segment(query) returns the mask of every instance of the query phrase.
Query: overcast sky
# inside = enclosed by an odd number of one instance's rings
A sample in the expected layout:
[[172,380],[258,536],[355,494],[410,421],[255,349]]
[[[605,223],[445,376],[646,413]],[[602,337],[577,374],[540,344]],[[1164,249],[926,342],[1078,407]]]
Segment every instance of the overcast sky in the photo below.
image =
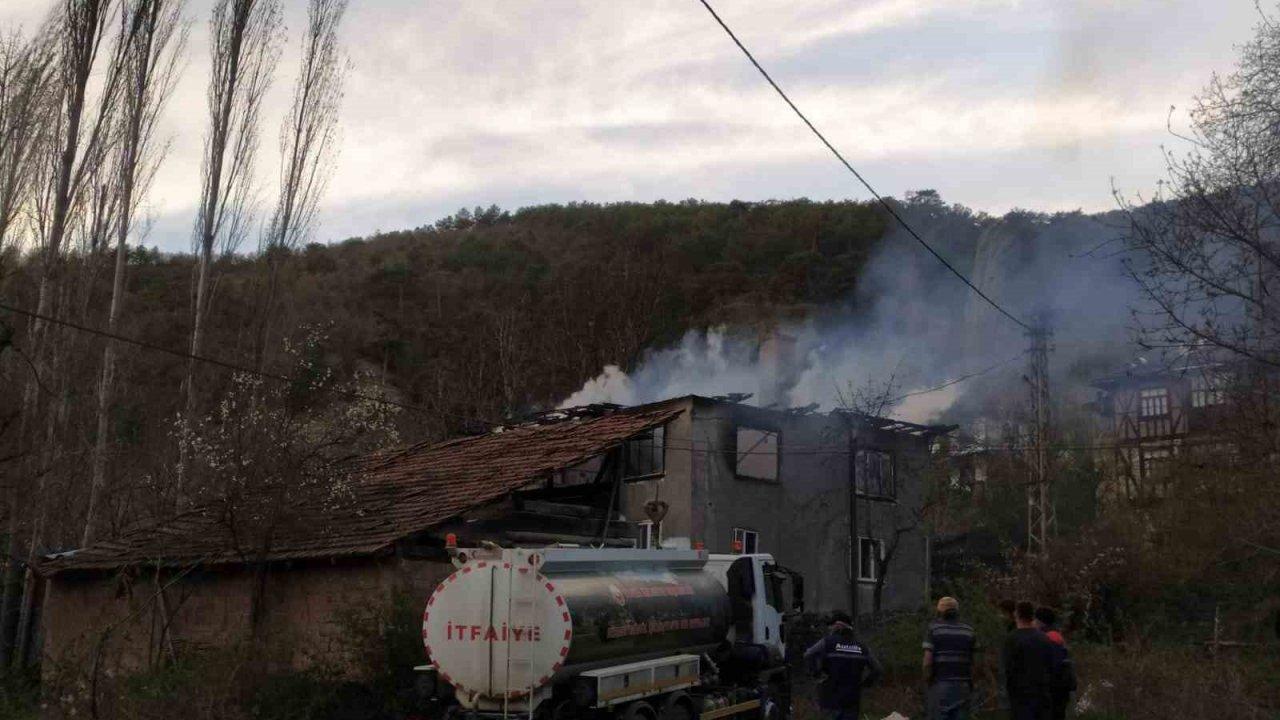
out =
[[[696,0],[353,0],[342,30],[352,65],[342,117],[343,145],[314,240],[326,242],[429,223],[463,206],[671,199],[865,199],[867,195],[770,90]],[[1113,207],[1112,183],[1129,192],[1149,191],[1162,173],[1161,145],[1174,143],[1165,128],[1171,104],[1183,108],[1214,70],[1228,71],[1257,18],[1253,0],[718,0],[717,10],[817,126],[882,193],[900,196],[909,189],[936,188],[945,200],[998,214],[1013,208],[1105,210]],[[150,198],[151,228],[144,244],[187,250],[199,183],[210,0],[188,0],[193,29],[185,73],[165,119],[173,147]],[[286,0],[290,44],[278,68],[259,168],[265,199],[280,167],[274,140],[294,73],[305,0]],[[0,0],[0,25],[33,27],[53,3],[49,0]]]

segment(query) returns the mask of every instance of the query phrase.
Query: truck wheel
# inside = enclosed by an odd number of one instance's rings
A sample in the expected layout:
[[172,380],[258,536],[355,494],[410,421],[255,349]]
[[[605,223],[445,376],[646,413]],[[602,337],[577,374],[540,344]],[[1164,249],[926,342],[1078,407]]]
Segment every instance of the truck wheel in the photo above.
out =
[[579,716],[578,706],[570,699],[565,699],[555,704],[550,713],[549,720],[576,720]]
[[680,698],[667,703],[663,708],[659,720],[693,720],[693,712],[690,706],[687,698]]
[[645,702],[637,700],[629,704],[620,716],[620,720],[656,720],[657,715],[652,706]]

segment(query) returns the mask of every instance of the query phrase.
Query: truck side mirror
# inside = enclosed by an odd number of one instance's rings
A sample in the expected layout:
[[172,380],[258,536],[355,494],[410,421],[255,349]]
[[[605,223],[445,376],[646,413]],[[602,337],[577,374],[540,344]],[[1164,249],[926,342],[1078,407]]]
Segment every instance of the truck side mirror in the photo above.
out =
[[804,584],[803,577],[799,573],[791,572],[789,573],[792,583],[792,610],[798,613],[802,613],[805,607],[804,600]]

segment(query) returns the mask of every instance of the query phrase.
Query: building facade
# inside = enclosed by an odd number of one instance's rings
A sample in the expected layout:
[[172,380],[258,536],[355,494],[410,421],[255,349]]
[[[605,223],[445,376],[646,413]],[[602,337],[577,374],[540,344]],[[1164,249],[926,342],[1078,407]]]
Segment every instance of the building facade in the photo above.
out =
[[[918,607],[928,595],[930,541],[922,525],[932,439],[951,428],[911,424],[841,412],[821,413],[764,409],[722,399],[688,396],[645,407],[680,409],[676,418],[625,448],[633,467],[622,474],[618,504],[623,516],[634,525],[638,545],[686,546],[700,544],[712,552],[768,552],[781,565],[803,574],[808,610],[852,610],[860,614]],[[665,503],[665,513],[657,523],[645,510]]]
[[1125,373],[1092,381],[1097,396],[1090,406],[1095,416],[1095,441],[1104,451],[1105,480],[1102,490],[1105,500],[1145,501],[1164,496],[1178,468],[1191,468],[1232,454],[1231,442],[1224,434],[1229,396],[1229,375],[1221,365],[1201,365],[1183,362],[1171,367],[1134,367]]

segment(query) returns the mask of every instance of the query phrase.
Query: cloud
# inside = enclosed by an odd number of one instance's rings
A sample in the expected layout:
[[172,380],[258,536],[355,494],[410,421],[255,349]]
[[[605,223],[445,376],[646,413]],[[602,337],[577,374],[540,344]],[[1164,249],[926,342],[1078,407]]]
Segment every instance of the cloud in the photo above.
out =
[[[682,198],[865,197],[845,173],[763,82],[699,4],[688,0],[624,3],[554,0],[540,2],[382,0],[352,3],[342,32],[352,63],[342,119],[344,141],[316,238],[325,240],[422,223],[466,205]],[[946,198],[996,212],[1013,207],[1110,207],[1113,176],[1146,187],[1159,173],[1167,107],[1188,100],[1213,69],[1229,70],[1236,44],[1248,38],[1255,11],[1244,2],[1208,10],[1193,0],[1109,2],[1090,0],[765,0],[718,4],[722,16],[826,134],[886,193],[933,186]],[[197,203],[204,112],[209,0],[194,0],[188,8],[194,24],[188,64],[163,126],[172,148],[149,201],[155,215],[174,219],[157,224],[149,240],[171,249],[187,248],[190,224],[176,221]],[[298,61],[296,36],[306,7],[302,0],[286,0],[290,42],[267,103],[259,170],[264,199],[269,201],[278,168],[276,131]],[[40,2],[0,6],[0,25],[37,23]]]

